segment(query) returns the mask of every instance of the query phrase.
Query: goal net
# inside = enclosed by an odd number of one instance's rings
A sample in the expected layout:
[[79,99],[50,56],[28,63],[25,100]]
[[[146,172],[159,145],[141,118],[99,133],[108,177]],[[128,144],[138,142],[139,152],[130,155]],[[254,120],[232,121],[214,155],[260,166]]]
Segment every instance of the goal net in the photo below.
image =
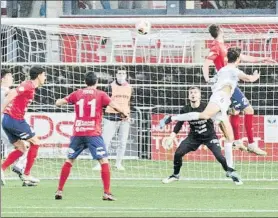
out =
[[[208,32],[208,26],[213,23],[220,24],[225,34],[225,41],[231,45],[241,47],[244,54],[259,57],[268,57],[278,61],[278,23],[277,18],[221,18],[189,18],[149,18],[153,28],[148,35],[137,35],[135,25],[139,19],[135,18],[91,18],[20,19],[4,18],[1,27],[2,68],[11,68],[14,76],[15,86],[27,79],[30,67],[37,64],[45,67],[47,74],[47,83],[36,91],[35,99],[25,117],[42,141],[39,156],[33,169],[33,174],[42,179],[58,178],[63,161],[65,160],[74,118],[73,107],[69,105],[58,108],[54,106],[55,100],[64,97],[73,91],[84,86],[84,74],[88,71],[95,71],[99,78],[99,88],[104,89],[114,80],[117,67],[126,66],[128,73],[128,80],[134,89],[132,107],[132,120],[123,165],[126,171],[118,171],[113,167],[119,140],[116,134],[109,149],[112,169],[112,177],[120,179],[158,179],[171,175],[173,166],[172,162],[175,149],[188,133],[188,124],[184,125],[171,150],[166,150],[161,143],[172,131],[174,124],[162,130],[158,128],[159,120],[166,114],[178,113],[180,108],[188,102],[187,91],[190,86],[197,86],[201,88],[203,101],[207,102],[211,93],[210,87],[206,84],[202,75],[202,66],[212,39]],[[235,167],[244,180],[278,180],[278,64],[242,63],[239,68],[250,74],[257,68],[261,73],[260,81],[253,84],[240,82],[240,87],[255,109],[254,125],[255,141],[269,154],[264,158],[246,152],[234,151]],[[190,153],[184,157],[180,176],[184,179],[215,180],[225,179],[225,173],[206,146],[201,145],[197,151]],[[89,152],[84,151],[74,165],[71,178],[78,179],[99,178],[99,172],[92,170],[97,162],[91,160]],[[247,142],[242,115],[241,117],[241,138]],[[5,158],[12,147],[5,145],[2,150]],[[223,149],[223,134],[215,126]],[[7,172],[6,177],[15,179],[15,174]],[[211,67],[211,75],[215,74],[215,68]]]

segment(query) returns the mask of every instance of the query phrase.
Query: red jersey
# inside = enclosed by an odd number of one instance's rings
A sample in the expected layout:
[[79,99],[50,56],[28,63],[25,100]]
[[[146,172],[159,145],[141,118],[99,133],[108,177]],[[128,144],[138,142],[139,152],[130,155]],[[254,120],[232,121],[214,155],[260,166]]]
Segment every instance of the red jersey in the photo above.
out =
[[4,112],[4,113],[9,114],[12,118],[20,120],[23,120],[26,112],[30,103],[31,103],[34,98],[35,92],[35,88],[36,90],[34,83],[30,80],[29,80],[21,83],[16,89],[18,95],[14,98],[6,108]]
[[214,63],[215,67],[217,70],[218,71],[227,64],[227,49],[228,49],[225,45],[225,44],[220,42],[216,40],[214,40],[211,45],[210,50],[210,52],[207,58],[208,59],[212,60]]
[[101,132],[102,122],[102,115],[103,107],[108,106],[111,100],[109,96],[103,91],[87,87],[89,88],[80,89],[70,94],[69,96],[65,97],[66,101],[75,105],[75,113],[76,115],[73,130],[73,136],[100,136],[102,131]]

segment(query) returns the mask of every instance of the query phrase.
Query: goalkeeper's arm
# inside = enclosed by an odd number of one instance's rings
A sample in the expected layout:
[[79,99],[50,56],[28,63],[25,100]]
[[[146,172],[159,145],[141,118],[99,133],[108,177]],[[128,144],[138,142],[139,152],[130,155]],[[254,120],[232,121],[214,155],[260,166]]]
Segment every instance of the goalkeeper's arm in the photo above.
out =
[[171,146],[176,136],[179,132],[182,127],[182,126],[184,122],[185,121],[178,121],[175,126],[173,132],[169,135],[171,136],[167,137],[164,141],[163,139],[163,147],[169,149],[172,147],[173,146]]
[[[169,137],[169,140],[172,142],[181,129],[185,121],[178,121],[175,126],[173,130],[173,131]],[[184,107],[180,110],[180,114],[187,113],[184,111],[186,111],[185,107]]]

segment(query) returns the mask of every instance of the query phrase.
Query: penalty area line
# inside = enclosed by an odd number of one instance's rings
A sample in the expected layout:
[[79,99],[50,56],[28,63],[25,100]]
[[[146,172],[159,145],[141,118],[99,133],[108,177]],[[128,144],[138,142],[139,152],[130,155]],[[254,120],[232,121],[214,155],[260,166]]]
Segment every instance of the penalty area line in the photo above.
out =
[[[132,207],[134,208],[124,207],[2,207],[2,212],[4,214],[8,214],[27,213],[25,214],[32,213],[45,213],[43,214],[51,213],[62,213],[66,212],[73,213],[73,214],[78,212],[79,213],[78,211],[74,211],[70,212],[72,210],[80,209],[82,210],[86,210],[87,213],[91,211],[96,212],[103,213],[104,210],[108,210],[110,212],[126,212],[124,213],[131,212],[159,212],[163,213],[172,212],[172,213],[179,212],[189,212],[194,213],[198,212],[215,213],[220,213],[218,212],[225,213],[278,213],[278,209],[223,209],[225,208],[219,209],[208,209],[194,208],[182,209],[174,208],[176,209],[170,208],[154,208],[150,207],[144,208],[140,208]],[[27,210],[40,209],[44,209],[49,211],[25,211],[23,209]],[[9,209],[22,209],[19,211],[3,211],[4,210],[8,210]],[[57,209],[61,211],[52,211],[50,210],[54,210]],[[84,213],[85,211],[80,211],[80,213],[82,212]]]

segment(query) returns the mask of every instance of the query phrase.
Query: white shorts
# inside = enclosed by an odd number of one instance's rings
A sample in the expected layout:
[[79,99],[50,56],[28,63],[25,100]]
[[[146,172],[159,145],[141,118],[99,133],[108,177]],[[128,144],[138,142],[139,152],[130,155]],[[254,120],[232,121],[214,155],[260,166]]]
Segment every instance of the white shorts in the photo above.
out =
[[228,119],[228,117],[227,112],[231,104],[230,96],[226,93],[222,91],[218,91],[214,93],[213,93],[211,97],[209,102],[215,103],[220,109],[220,110],[212,119],[216,121],[218,123],[227,119]]
[[4,156],[5,158],[9,152],[14,149],[14,147],[10,142],[7,136],[2,127],[1,128],[1,150],[2,148],[1,152]]

